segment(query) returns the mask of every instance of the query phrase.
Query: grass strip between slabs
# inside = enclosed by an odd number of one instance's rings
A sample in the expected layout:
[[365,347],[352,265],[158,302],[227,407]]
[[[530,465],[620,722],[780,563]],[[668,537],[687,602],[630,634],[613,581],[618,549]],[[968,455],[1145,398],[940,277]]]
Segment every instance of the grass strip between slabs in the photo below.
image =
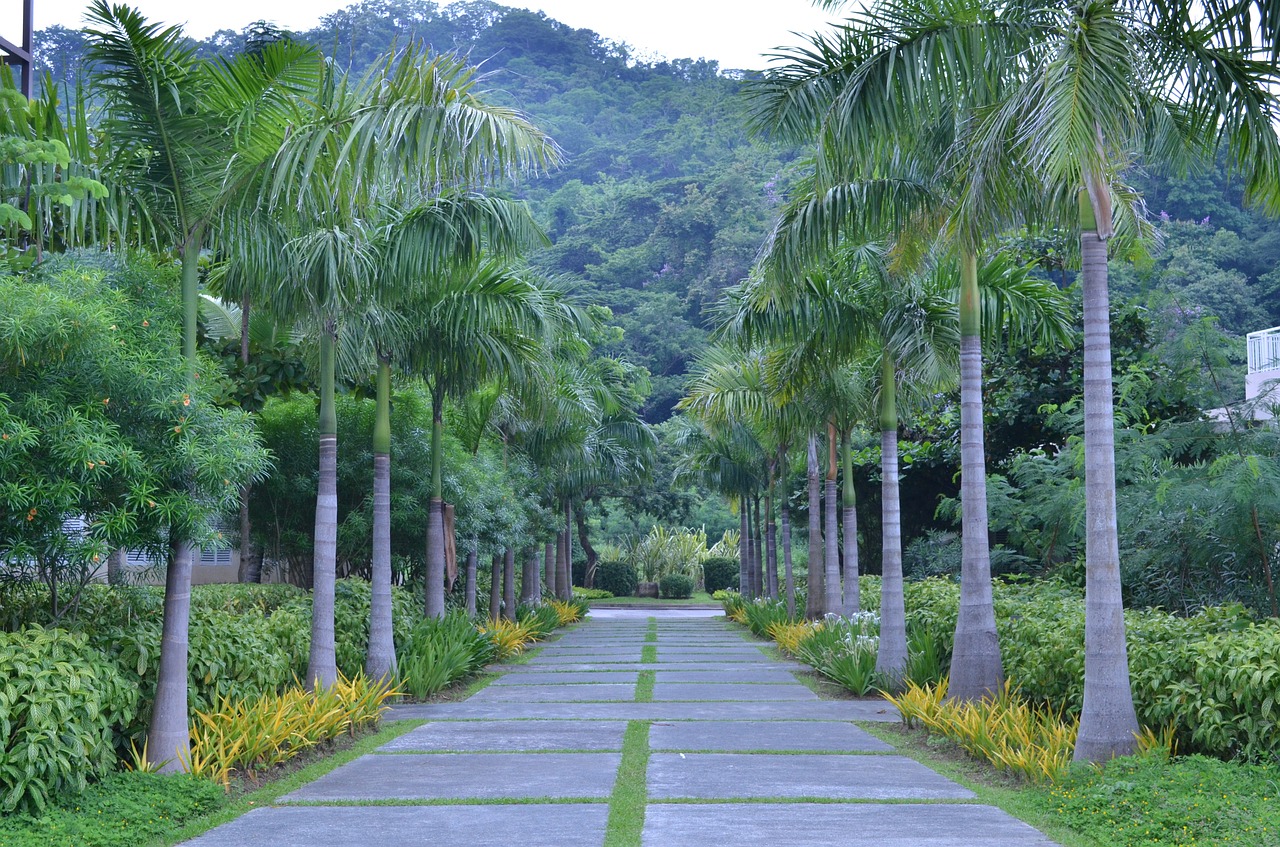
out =
[[622,757],[613,792],[610,798],[608,820],[604,847],[640,847],[644,823],[647,799],[647,768],[649,757],[649,743],[650,721],[630,721],[624,735]]
[[647,644],[642,649],[641,664],[657,664],[657,644]]
[[653,697],[656,674],[655,670],[647,670],[639,672],[635,692],[635,702],[653,702]]
[[288,775],[270,782],[258,790],[242,795],[214,813],[190,822],[162,839],[150,842],[147,847],[174,845],[192,838],[230,821],[254,809],[273,805],[283,796],[376,749],[423,724],[422,720],[386,721],[379,731],[356,741],[348,748],[303,767]]
[[648,620],[648,624],[646,632],[645,642],[656,643],[658,639],[658,632],[657,619],[651,616]]

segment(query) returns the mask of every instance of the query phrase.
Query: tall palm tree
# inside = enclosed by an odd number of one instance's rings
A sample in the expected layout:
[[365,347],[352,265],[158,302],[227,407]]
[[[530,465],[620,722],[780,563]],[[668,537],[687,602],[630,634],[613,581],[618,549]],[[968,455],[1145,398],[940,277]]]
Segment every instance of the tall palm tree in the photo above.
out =
[[[103,171],[116,185],[127,186],[132,196],[120,200],[143,210],[137,215],[165,237],[181,259],[182,347],[194,379],[196,368],[197,262],[218,211],[247,186],[277,150],[288,129],[282,116],[294,99],[315,88],[322,67],[320,56],[313,49],[290,43],[273,44],[257,56],[218,63],[195,61],[194,49],[179,28],[150,23],[134,9],[97,0],[87,10],[89,56],[94,65],[93,86],[104,95],[104,129],[117,156]],[[166,574],[165,599],[157,689],[147,746],[148,758],[165,770],[178,770],[189,757],[187,694],[188,625],[192,548],[181,527],[173,527],[173,551]]]
[[1084,378],[1086,491],[1086,626],[1084,702],[1075,758],[1094,761],[1133,750],[1137,726],[1129,678],[1121,593],[1115,499],[1114,426],[1106,242],[1121,229],[1114,200],[1116,173],[1135,157],[1162,167],[1179,167],[1223,148],[1244,182],[1246,198],[1280,209],[1280,142],[1275,129],[1280,110],[1275,94],[1277,73],[1274,30],[1262,29],[1260,40],[1243,34],[1243,4],[1220,16],[1213,5],[1132,0],[1079,0],[1062,6],[1047,4],[1026,18],[1019,17],[998,46],[1000,61],[1012,61],[1015,50],[1026,71],[1001,108],[992,113],[978,132],[985,157],[1011,154],[1044,178],[1048,193],[1079,231],[1084,295]]

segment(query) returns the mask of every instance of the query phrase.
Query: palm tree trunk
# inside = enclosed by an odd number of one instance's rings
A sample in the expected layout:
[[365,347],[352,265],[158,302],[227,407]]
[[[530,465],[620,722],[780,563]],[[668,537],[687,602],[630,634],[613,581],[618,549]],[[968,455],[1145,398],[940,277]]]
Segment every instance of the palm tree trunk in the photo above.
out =
[[794,619],[796,614],[795,591],[792,551],[791,526],[788,506],[785,499],[780,513],[781,523],[781,539],[785,578],[785,592],[788,617]]
[[446,557],[444,539],[442,468],[443,432],[443,389],[438,385],[433,387],[432,396],[433,415],[432,434],[432,496],[429,507],[426,546],[425,613],[427,618],[439,618],[445,615],[444,588]]
[[565,569],[565,530],[560,530],[556,536],[555,567],[555,583],[556,587],[554,595],[557,599],[563,599],[563,588],[565,579],[564,575]]
[[584,509],[576,511],[574,515],[579,542],[586,557],[586,564],[584,572],[584,587],[589,588],[593,587],[593,582],[598,560],[598,554],[590,542],[589,533]]
[[837,485],[836,438],[834,426],[828,423],[828,467],[825,483],[824,515],[825,537],[824,581],[825,585],[824,607],[827,613],[838,614],[841,610],[842,603],[839,567],[839,538],[837,520]]
[[492,621],[498,621],[502,616],[502,556],[494,554],[491,565],[491,583],[489,599],[489,609],[488,618]]
[[502,579],[503,591],[503,617],[511,621],[516,620],[515,583],[515,550],[509,547],[505,551],[504,555]]
[[1087,192],[1081,192],[1081,241],[1084,294],[1084,377],[1086,513],[1086,603],[1084,695],[1080,728],[1074,755],[1077,761],[1099,761],[1133,752],[1138,729],[1129,674],[1119,562],[1115,480],[1113,386],[1110,339],[1106,243],[1098,235]]
[[530,547],[525,554],[521,577],[521,585],[520,600],[522,604],[537,605],[541,602],[540,571],[536,547]]
[[960,299],[961,447],[962,553],[961,592],[947,697],[958,700],[977,700],[1000,689],[1003,681],[1002,661],[994,614],[991,578],[983,421],[981,323],[976,254],[966,253],[962,258]]
[[249,507],[251,486],[245,485],[240,488],[239,497],[239,565],[237,578],[240,583],[260,584],[262,577],[262,550],[254,543],[252,535],[252,525]]
[[167,567],[160,655],[153,712],[145,748],[148,762],[159,765],[160,772],[171,773],[189,769],[190,753],[187,705],[190,596],[190,584],[193,548],[186,541],[171,540],[169,562]]
[[306,684],[311,689],[329,689],[337,680],[334,622],[337,526],[337,427],[334,395],[336,330],[335,322],[329,318],[320,335],[320,379],[321,399],[319,417],[319,467],[313,564],[311,645]]
[[573,509],[571,500],[567,500],[565,506],[565,528],[564,543],[565,549],[564,570],[558,579],[562,600],[569,601],[573,600],[572,542],[573,520]]
[[880,634],[876,670],[886,676],[895,688],[900,682],[908,659],[903,588],[896,401],[896,371],[893,357],[886,353],[882,357],[880,417],[882,460],[882,536],[883,554]]
[[762,574],[765,594],[772,600],[778,600],[777,571],[777,547],[776,524],[774,516],[773,497],[771,492],[766,498],[765,560],[764,564],[765,572]]
[[823,553],[820,474],[817,452],[817,434],[810,434],[808,442],[807,477],[808,483],[808,568],[806,610],[806,618],[817,619],[825,615],[825,587]]
[[546,541],[544,547],[543,564],[547,593],[550,598],[558,598],[557,590],[556,567],[555,561],[557,546],[555,541]]
[[842,516],[844,564],[843,600],[840,613],[845,617],[860,611],[859,561],[858,552],[857,529],[856,493],[853,481],[852,432],[846,432],[843,436],[843,511]]
[[109,556],[107,562],[107,580],[109,585],[117,586],[125,583],[126,579],[126,574],[127,552],[123,547],[112,552]]
[[739,591],[742,597],[750,597],[750,542],[749,510],[746,497],[742,496],[739,501],[740,524],[739,551],[740,572],[739,577]]
[[476,547],[476,541],[473,536],[471,548],[468,552],[466,560],[465,589],[465,605],[466,613],[469,618],[475,618],[477,610],[478,553]]
[[[156,692],[146,748],[148,763],[158,763],[162,772],[189,770],[190,757],[187,689],[191,574],[193,550],[187,539],[175,538],[171,540],[171,552],[166,574],[162,630]],[[181,295],[183,311],[182,350],[190,380],[195,378],[198,299],[198,264],[203,234],[196,228],[183,246],[181,256]]]
[[754,577],[754,561],[755,557],[754,538],[754,523],[751,512],[752,502],[750,496],[744,496],[743,507],[745,518],[743,524],[747,533],[742,540],[745,556],[745,567],[746,589],[743,595],[753,599],[756,595]]
[[371,596],[369,638],[365,669],[367,675],[374,680],[394,678],[396,670],[396,658],[393,634],[391,580],[391,493],[390,470],[391,461],[390,386],[390,359],[380,355],[376,391],[376,415],[373,441],[374,461]]
[[756,596],[764,597],[766,592],[763,578],[764,574],[765,533],[763,526],[760,497],[756,495],[753,499],[754,538],[753,543],[753,585]]

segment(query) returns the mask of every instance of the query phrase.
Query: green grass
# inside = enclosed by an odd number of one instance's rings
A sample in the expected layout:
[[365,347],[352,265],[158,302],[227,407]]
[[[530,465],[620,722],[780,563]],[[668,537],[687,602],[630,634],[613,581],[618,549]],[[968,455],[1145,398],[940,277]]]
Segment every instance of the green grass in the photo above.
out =
[[897,747],[902,752],[976,792],[978,802],[994,805],[1034,826],[1065,847],[1273,847],[1280,844],[1280,765],[1249,765],[1197,756],[1169,760],[1154,756],[1117,759],[1102,767],[1077,765],[1059,785],[1048,787],[1035,787],[968,757],[952,742],[893,724],[861,723],[861,727]]
[[604,847],[640,847],[647,800],[647,767],[650,753],[648,744],[650,723],[645,721],[630,721],[624,734],[622,758],[614,788],[609,803],[609,813]]
[[652,670],[647,670],[639,672],[636,688],[635,699],[636,702],[652,702],[653,698],[653,691],[656,679],[656,672]]
[[645,645],[642,649],[641,664],[657,664],[657,646],[652,644],[649,645]]
[[712,599],[710,595],[705,592],[696,592],[693,596],[687,599],[675,599],[640,597],[615,597],[605,600],[593,601],[592,605],[601,608],[624,606],[630,607],[663,606],[720,606],[719,602]]

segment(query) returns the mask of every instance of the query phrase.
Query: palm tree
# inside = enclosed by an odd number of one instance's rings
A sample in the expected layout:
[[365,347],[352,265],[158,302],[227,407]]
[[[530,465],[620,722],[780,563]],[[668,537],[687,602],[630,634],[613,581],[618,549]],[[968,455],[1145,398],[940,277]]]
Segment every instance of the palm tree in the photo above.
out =
[[[194,378],[196,367],[197,261],[217,214],[271,158],[287,131],[281,113],[295,97],[314,89],[322,68],[320,57],[313,49],[290,43],[273,44],[257,56],[217,64],[195,61],[193,47],[178,28],[149,23],[135,10],[97,0],[88,9],[89,56],[95,67],[93,83],[104,96],[105,130],[118,157],[103,169],[116,185],[128,186],[139,217],[167,237],[181,258],[182,348]],[[173,551],[166,574],[165,599],[157,689],[147,746],[148,758],[166,771],[180,769],[189,758],[187,691],[188,625],[192,548],[181,527],[173,527]]]
[[1128,0],[1081,0],[1064,6],[1048,5],[1028,18],[1019,17],[997,48],[996,61],[1025,61],[1017,86],[978,131],[983,157],[1011,154],[1044,178],[1048,193],[1079,229],[1084,299],[1084,372],[1086,507],[1086,626],[1084,703],[1075,757],[1093,762],[1133,750],[1137,728],[1129,679],[1120,579],[1115,494],[1114,427],[1106,242],[1121,229],[1113,199],[1116,172],[1137,155],[1158,165],[1178,167],[1223,147],[1243,180],[1246,198],[1280,209],[1280,140],[1275,131],[1277,74],[1274,30],[1265,27],[1260,41],[1247,34],[1243,5],[1218,16],[1216,5]]

